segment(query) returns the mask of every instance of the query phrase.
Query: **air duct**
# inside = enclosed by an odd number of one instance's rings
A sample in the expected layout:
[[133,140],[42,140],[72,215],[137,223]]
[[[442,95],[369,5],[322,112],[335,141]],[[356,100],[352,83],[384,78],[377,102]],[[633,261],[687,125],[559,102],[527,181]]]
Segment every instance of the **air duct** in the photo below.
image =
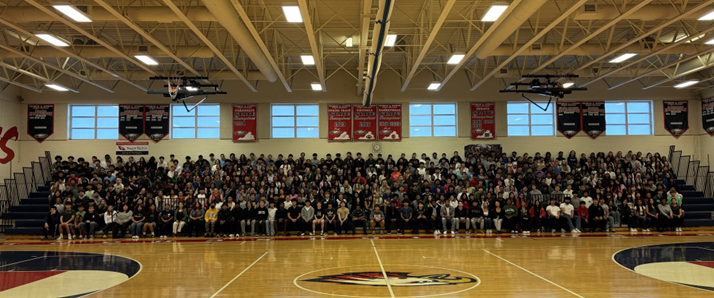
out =
[[497,28],[493,32],[487,40],[486,40],[479,46],[475,52],[475,56],[480,59],[485,59],[496,49],[514,32],[532,15],[543,5],[548,1],[546,0],[529,0],[527,1],[522,1],[519,5],[515,7],[511,13],[507,15]]
[[377,13],[375,25],[373,31],[372,43],[371,50],[369,54],[366,79],[365,80],[365,90],[363,96],[363,106],[367,107],[371,105],[374,90],[382,59],[382,54],[386,40],[390,25],[390,19],[394,4],[394,0],[379,0],[379,8]]
[[246,25],[241,21],[241,17],[232,5],[230,1],[215,1],[203,0],[204,4],[213,15],[216,21],[221,24],[236,41],[245,53],[269,82],[274,82],[278,79],[278,75],[256,41],[252,37],[252,35]]

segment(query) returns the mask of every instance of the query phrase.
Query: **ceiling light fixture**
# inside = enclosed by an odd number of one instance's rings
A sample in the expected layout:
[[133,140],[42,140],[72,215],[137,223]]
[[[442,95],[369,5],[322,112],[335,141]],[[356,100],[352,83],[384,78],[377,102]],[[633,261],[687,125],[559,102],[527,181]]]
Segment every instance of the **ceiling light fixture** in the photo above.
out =
[[65,92],[70,90],[66,88],[56,84],[46,84],[45,86],[55,90],[58,91]]
[[185,87],[187,91],[198,91],[198,88],[194,86],[187,86]]
[[674,85],[674,88],[680,89],[688,87],[696,84],[700,82],[697,80],[688,80]]
[[43,33],[35,33],[35,36],[53,45],[60,47],[68,47],[69,43],[49,33],[41,32]]
[[142,62],[147,65],[158,65],[159,63],[151,57],[147,55],[143,54],[138,54],[133,56]]
[[568,88],[572,87],[575,83],[573,82],[566,82],[562,84],[563,88]]
[[714,45],[714,38],[710,40],[706,42],[705,43],[705,44],[710,45]]
[[302,23],[303,21],[300,10],[299,6],[282,6],[283,11],[288,22],[293,23]]
[[456,52],[458,53],[453,53],[449,60],[448,59],[447,64],[455,65],[459,63],[465,56],[465,54],[460,52]]
[[435,81],[433,82],[431,82],[427,89],[430,90],[434,91],[438,89],[441,85],[441,82]]
[[322,85],[318,82],[312,82],[311,85],[312,90],[315,91],[322,91]]
[[348,47],[352,47],[353,45],[353,37],[347,37],[345,41],[345,46]]
[[92,20],[88,18],[89,17],[75,7],[71,5],[53,5],[54,8],[61,12],[65,15],[71,18],[77,22],[84,23],[88,22],[92,22]]
[[396,44],[397,38],[397,34],[388,34],[385,40],[384,46],[388,47],[392,47]]
[[508,4],[500,2],[497,2],[492,5],[487,12],[480,21],[484,22],[495,22],[505,11],[508,7]]
[[714,11],[711,11],[711,12],[699,18],[698,20],[703,21],[707,21],[714,20]]
[[300,57],[302,61],[303,65],[315,65],[315,61],[313,56],[305,54],[306,55],[301,55]]
[[609,61],[609,63],[620,63],[633,57],[637,55],[638,54],[632,53],[625,53],[627,54],[623,54]]

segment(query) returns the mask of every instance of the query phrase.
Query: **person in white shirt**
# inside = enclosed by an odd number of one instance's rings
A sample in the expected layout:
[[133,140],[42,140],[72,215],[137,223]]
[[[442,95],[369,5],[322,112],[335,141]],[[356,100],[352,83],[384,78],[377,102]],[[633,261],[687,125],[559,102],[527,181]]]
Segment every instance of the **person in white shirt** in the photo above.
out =
[[563,195],[566,197],[572,198],[573,196],[573,194],[572,185],[568,184],[566,190],[563,191]]
[[[579,229],[581,225],[581,217],[575,216],[574,212],[574,208],[572,204],[570,204],[570,198],[566,196],[564,202],[560,205],[561,213],[562,217],[566,220],[569,230],[575,233],[579,233],[580,231]],[[577,225],[573,226],[573,221],[574,219]]]
[[275,219],[277,208],[275,208],[275,202],[271,201],[269,205],[268,211],[268,215],[266,227],[266,235],[271,236],[275,235]]
[[586,208],[588,208],[593,204],[593,200],[592,197],[590,197],[588,192],[584,192],[582,197],[580,198],[580,202],[585,202],[586,206]]
[[551,199],[550,201],[550,205],[546,207],[546,211],[548,214],[548,220],[552,230],[552,233],[555,233],[559,225],[559,222],[561,222],[561,208],[555,205],[555,199]]
[[162,156],[159,157],[159,162],[157,164],[157,170],[158,168],[162,168],[166,169],[168,167],[168,163],[166,162],[164,157]]

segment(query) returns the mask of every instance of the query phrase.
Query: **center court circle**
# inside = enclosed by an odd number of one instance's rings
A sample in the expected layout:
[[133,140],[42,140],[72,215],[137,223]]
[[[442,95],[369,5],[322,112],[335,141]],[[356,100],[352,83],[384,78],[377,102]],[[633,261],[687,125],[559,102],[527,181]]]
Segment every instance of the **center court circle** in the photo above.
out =
[[[293,280],[294,285],[303,290],[314,293],[342,297],[377,298],[391,298],[384,275],[379,266],[375,265],[356,265],[320,269],[301,274]],[[464,271],[440,267],[413,265],[385,264],[386,275],[392,290],[396,296],[423,297],[435,297],[455,294],[471,290],[480,285],[481,281],[477,276]]]

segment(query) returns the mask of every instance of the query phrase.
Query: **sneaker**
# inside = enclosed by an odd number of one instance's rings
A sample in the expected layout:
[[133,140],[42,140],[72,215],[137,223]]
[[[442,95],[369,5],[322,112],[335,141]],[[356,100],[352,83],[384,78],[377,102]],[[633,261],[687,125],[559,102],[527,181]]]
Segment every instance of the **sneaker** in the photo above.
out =
[[[106,239],[107,237],[106,233],[104,236],[103,234],[103,238]],[[61,236],[60,235],[60,237],[61,237]]]
[[232,238],[234,237],[234,234],[229,234],[229,237]]
[[455,231],[452,230],[451,233],[451,235],[455,235],[456,234]]
[[634,228],[632,228],[631,227],[630,232],[636,232],[638,231]]
[[304,236],[306,234],[302,233],[301,232],[300,236]]
[[650,230],[648,229],[643,230],[646,232],[650,232]]
[[83,235],[80,235],[79,238],[81,241],[83,239]]
[[338,234],[335,232],[333,232],[333,236],[337,236]]
[[565,233],[565,229],[561,229],[561,233]]
[[88,239],[93,240],[94,238],[94,236],[90,236],[90,238]]
[[323,231],[321,231],[320,236],[325,236],[325,232]]
[[552,233],[556,233],[556,230],[554,229],[552,229]]
[[384,235],[384,231],[382,229],[380,232],[380,235]]

